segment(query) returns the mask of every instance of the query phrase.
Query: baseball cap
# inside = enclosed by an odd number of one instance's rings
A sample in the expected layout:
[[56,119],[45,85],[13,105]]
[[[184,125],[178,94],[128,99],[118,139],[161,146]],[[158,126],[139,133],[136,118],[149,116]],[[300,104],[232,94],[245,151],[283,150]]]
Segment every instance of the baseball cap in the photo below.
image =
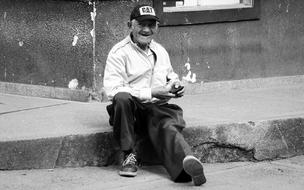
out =
[[160,21],[160,19],[156,16],[154,8],[148,5],[144,5],[146,4],[142,5],[138,5],[135,7],[134,7],[133,11],[132,11],[130,16],[130,20],[136,19],[137,21],[150,20]]

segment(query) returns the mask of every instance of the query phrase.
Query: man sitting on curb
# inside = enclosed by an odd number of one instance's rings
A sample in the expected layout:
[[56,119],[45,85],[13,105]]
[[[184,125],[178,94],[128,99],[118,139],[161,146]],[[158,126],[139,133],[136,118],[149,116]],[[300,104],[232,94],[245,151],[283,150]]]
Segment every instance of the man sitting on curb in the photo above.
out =
[[106,93],[112,104],[107,106],[107,110],[110,116],[110,123],[113,127],[114,138],[119,143],[120,147],[124,154],[124,161],[119,172],[121,176],[137,176],[137,163],[135,147],[137,136],[144,135],[148,136],[157,154],[173,181],[178,182],[188,182],[192,180],[195,186],[203,185],[206,181],[202,164],[196,157],[192,156],[191,148],[187,143],[181,133],[185,125],[182,109],[176,105],[167,103],[172,98],[178,98],[182,97],[184,93],[184,89],[179,80],[171,65],[169,56],[165,48],[153,40],[154,35],[158,32],[159,19],[155,14],[154,10],[151,6],[145,5],[138,5],[132,10],[128,24],[130,30],[130,34],[111,49],[107,58],[104,76],[104,86]]

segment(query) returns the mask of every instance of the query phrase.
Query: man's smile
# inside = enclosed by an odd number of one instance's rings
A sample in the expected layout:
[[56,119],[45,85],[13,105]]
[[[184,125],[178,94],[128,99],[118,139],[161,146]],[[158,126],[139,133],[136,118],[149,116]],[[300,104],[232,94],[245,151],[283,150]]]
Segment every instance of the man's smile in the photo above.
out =
[[141,36],[148,37],[152,35],[150,34],[148,34],[140,33]]

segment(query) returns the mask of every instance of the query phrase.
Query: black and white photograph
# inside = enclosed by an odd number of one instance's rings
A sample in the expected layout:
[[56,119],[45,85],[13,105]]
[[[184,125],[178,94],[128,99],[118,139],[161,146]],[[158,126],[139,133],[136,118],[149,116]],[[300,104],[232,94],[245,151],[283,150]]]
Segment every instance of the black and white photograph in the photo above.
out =
[[296,0],[0,0],[0,190],[180,190],[184,189],[219,190],[304,190],[304,1]]

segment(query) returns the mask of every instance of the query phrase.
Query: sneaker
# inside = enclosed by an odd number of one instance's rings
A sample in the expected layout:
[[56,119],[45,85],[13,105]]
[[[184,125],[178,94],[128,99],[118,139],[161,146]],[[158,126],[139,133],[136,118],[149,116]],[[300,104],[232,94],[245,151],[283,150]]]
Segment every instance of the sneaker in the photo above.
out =
[[122,164],[121,168],[119,172],[119,175],[127,177],[135,177],[137,174],[137,167],[136,163],[137,165],[136,155],[132,153],[131,153],[127,155],[126,156],[124,162]]
[[189,155],[185,157],[183,161],[183,167],[186,173],[190,175],[195,186],[199,186],[205,183],[206,183],[206,178],[205,178],[203,166],[201,162],[196,158],[193,156]]

